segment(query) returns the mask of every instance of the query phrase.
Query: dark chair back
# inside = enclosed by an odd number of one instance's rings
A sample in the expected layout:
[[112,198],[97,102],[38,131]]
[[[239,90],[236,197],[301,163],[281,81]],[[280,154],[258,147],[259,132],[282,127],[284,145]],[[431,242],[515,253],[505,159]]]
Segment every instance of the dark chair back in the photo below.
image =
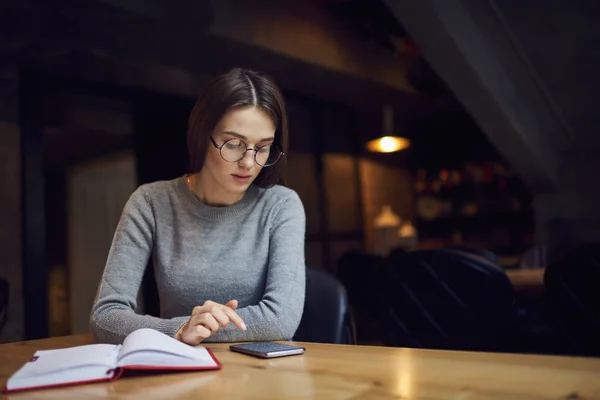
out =
[[493,252],[485,248],[478,247],[474,246],[460,245],[455,245],[448,250],[454,250],[465,253],[469,253],[483,258],[489,261],[494,264],[498,264],[499,262],[497,255]]
[[360,251],[354,250],[345,253],[338,259],[337,275],[346,289],[352,314],[356,322],[357,338],[362,343],[378,343],[385,342],[386,328],[383,322],[388,318],[384,308],[381,288],[382,282],[385,278],[385,271],[387,266],[386,259],[381,256]]
[[349,310],[346,292],[342,284],[332,275],[322,270],[307,267],[306,293],[304,310],[302,320],[293,340],[307,342],[343,344],[355,344],[354,327],[352,316]]
[[0,278],[0,334],[6,322],[8,316],[9,294],[9,284],[7,280],[3,278]]
[[553,327],[560,333],[560,340],[561,352],[573,355],[600,356],[600,301],[599,297],[600,271],[600,244],[586,244],[573,248],[547,267],[545,273],[545,298],[548,311],[552,319]]
[[352,307],[365,307],[368,311],[372,313],[374,307],[380,304],[377,299],[380,291],[380,283],[386,267],[386,259],[380,256],[358,251],[353,251],[345,253],[341,256],[338,262],[337,274],[340,281],[347,290],[349,302]]
[[510,349],[510,332],[516,321],[515,296],[509,279],[501,268],[487,259],[474,254],[456,250],[422,250],[403,255],[398,259],[392,256],[389,260],[389,278],[384,289],[388,299],[389,323],[395,339],[393,345],[411,347],[461,350],[504,351]]

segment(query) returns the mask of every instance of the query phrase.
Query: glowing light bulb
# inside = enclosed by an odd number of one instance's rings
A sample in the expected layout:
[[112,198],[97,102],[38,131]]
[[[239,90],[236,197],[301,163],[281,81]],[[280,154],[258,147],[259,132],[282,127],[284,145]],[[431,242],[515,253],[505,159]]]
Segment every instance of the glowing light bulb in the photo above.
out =
[[406,138],[391,136],[386,136],[367,142],[367,149],[373,152],[388,153],[395,152],[406,149],[410,146],[410,141]]

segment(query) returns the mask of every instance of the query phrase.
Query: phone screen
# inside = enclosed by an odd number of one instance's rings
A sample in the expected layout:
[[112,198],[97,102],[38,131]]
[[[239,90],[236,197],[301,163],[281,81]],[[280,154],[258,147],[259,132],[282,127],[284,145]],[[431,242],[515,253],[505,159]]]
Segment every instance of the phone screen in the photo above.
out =
[[230,350],[262,358],[273,358],[301,354],[305,352],[305,348],[302,347],[272,342],[256,342],[252,343],[230,345]]

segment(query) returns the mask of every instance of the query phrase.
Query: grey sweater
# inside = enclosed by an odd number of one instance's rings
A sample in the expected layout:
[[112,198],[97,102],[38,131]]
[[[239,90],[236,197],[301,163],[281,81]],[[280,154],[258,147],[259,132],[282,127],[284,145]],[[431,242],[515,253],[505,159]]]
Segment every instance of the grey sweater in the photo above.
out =
[[[241,331],[231,324],[206,340],[216,342],[276,340],[291,339],[299,324],[303,311],[305,292],[305,259],[304,255],[305,215],[301,201],[295,192],[282,186],[275,186],[268,189],[251,186],[242,200],[228,207],[210,207],[198,200],[187,187],[185,177],[180,177],[170,181],[162,181],[140,186],[129,198],[117,227],[91,314],[90,328],[97,341],[108,343],[121,343],[128,334],[139,328],[151,328],[171,336],[188,320],[193,308],[209,300],[224,304],[233,298],[239,301],[237,312],[247,325],[247,331]],[[160,298],[161,318],[136,314],[136,301],[146,266],[151,258]]]

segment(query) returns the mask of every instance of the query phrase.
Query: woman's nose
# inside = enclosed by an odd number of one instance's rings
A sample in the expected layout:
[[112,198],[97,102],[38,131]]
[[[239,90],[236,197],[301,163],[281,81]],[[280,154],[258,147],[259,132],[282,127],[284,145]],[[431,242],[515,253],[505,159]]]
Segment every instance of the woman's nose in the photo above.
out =
[[239,162],[240,165],[246,168],[251,168],[254,162],[254,151],[253,149],[249,149],[244,155],[244,156]]

